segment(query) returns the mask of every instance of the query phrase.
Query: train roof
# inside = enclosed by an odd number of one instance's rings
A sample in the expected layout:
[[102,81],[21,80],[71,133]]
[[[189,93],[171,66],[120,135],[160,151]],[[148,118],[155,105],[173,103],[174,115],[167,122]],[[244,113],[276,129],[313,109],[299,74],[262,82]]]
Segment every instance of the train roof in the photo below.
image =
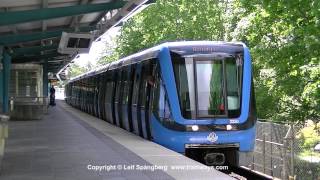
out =
[[246,45],[245,44],[241,42],[234,42],[214,41],[179,41],[175,42],[168,42],[160,44],[151,48],[146,49],[139,52],[120,59],[117,61],[112,62],[107,64],[103,66],[85,73],[77,76],[71,79],[68,83],[76,81],[80,79],[86,78],[89,77],[105,72],[105,71],[115,69],[121,66],[123,66],[135,63],[138,61],[145,60],[151,58],[157,57],[158,53],[162,47],[175,48],[181,48],[181,49],[189,47],[200,46],[211,46],[215,45],[233,47],[242,48]]

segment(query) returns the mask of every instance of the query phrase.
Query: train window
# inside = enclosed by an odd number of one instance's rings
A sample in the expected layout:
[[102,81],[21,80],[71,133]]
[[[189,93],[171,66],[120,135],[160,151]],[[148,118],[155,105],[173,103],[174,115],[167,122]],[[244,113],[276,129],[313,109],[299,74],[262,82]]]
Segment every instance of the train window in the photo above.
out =
[[150,85],[152,82],[154,78],[152,75],[154,64],[153,66],[154,61],[152,59],[145,61],[142,65],[141,79],[141,83],[139,91],[139,94],[141,98],[139,98],[140,102],[139,104],[144,107],[145,106],[146,106],[148,102],[145,102],[149,99],[147,99],[150,94],[148,93],[150,89],[149,88],[151,87],[147,85],[149,84]]
[[233,58],[227,58],[225,61],[226,77],[227,87],[228,115],[233,118],[240,116],[240,104],[241,92],[242,72],[242,62],[241,64],[242,59],[239,55],[236,60],[235,62]]
[[240,116],[241,102],[242,57],[239,55],[225,53],[209,54],[202,54],[183,57],[175,53],[171,53],[177,90],[182,116],[187,119],[222,117],[229,117],[234,118]]
[[162,83],[161,83],[160,87],[159,102],[159,117],[167,119],[169,118],[171,113],[170,114],[170,110],[167,96],[165,92],[165,89]]
[[108,80],[106,84],[106,97],[105,98],[107,103],[111,103],[111,98],[112,100],[111,96],[112,98],[112,81],[110,80]]
[[122,72],[121,70],[119,71],[114,72],[116,73],[115,86],[116,84],[115,99],[115,103],[118,103],[120,98],[121,90],[120,91],[121,83],[121,76]]
[[113,94],[112,96],[113,90],[113,85],[112,76],[112,72],[108,72],[106,76],[106,91],[105,89],[106,96],[105,94],[106,103],[110,104],[112,100]]
[[172,54],[174,66],[174,71],[178,93],[180,104],[180,109],[183,117],[188,119],[192,118],[193,120],[196,116],[195,99],[194,75],[193,62],[192,58],[182,58],[182,57],[178,55]]
[[146,80],[148,75],[147,74],[148,69],[146,68],[148,68],[147,64],[143,64],[142,67],[141,77],[141,81],[139,91],[140,98],[139,99],[139,105],[143,107],[144,107],[145,104],[144,103],[146,99]]
[[154,93],[153,108],[153,112],[156,113],[160,120],[161,121],[168,120],[166,121],[170,120],[171,113],[169,105],[168,100],[166,93],[165,87],[162,80],[159,72],[156,72],[155,84],[154,89]]
[[133,105],[137,105],[139,96],[139,89],[140,79],[140,75],[139,70],[141,70],[139,66],[140,65],[135,65],[136,69],[136,74],[134,80],[133,92],[132,97],[132,103]]
[[123,78],[122,79],[123,88],[122,89],[123,93],[122,91],[122,104],[128,104],[128,93],[129,87],[128,83],[129,77],[129,69],[128,67],[124,67],[122,75]]
[[132,96],[133,86],[134,78],[135,70],[134,66],[135,67],[134,65],[130,65],[129,67],[128,80],[128,104],[130,104],[131,106],[132,102]]
[[100,95],[101,103],[103,103],[102,99],[103,100],[104,99],[106,88],[106,73],[104,73],[101,75],[100,86]]
[[223,89],[224,85],[223,70],[223,65],[222,61],[209,61],[198,58],[196,62],[196,66],[197,88],[197,95],[198,99],[197,103],[198,107],[198,114],[200,117],[214,115],[225,115],[224,94]]

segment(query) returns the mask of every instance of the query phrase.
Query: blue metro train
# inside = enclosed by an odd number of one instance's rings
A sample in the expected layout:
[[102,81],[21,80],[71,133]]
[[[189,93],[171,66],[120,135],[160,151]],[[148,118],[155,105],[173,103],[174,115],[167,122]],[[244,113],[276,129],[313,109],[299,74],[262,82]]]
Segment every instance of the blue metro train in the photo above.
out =
[[248,48],[242,43],[236,43],[204,41],[184,41],[180,42],[168,42],[129,56],[106,65],[98,69],[79,76],[69,81],[66,87],[66,102],[79,109],[142,137],[153,141],[168,148],[208,165],[225,165],[238,166],[240,157],[253,150],[255,139],[256,110],[252,78],[251,60]]

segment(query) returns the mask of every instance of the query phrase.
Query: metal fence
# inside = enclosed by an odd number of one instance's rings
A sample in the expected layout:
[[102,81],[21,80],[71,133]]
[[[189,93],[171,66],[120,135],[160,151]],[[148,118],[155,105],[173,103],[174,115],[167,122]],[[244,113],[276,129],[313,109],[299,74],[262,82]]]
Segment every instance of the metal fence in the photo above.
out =
[[297,132],[299,132],[302,127],[297,125],[290,125],[278,124],[270,122],[264,122],[258,121],[257,126],[256,146],[253,154],[249,168],[277,178],[284,179],[306,179],[315,180],[320,179],[320,152],[313,151],[313,146],[307,147],[303,146],[303,142],[308,141],[308,138],[314,138],[312,137],[304,137],[304,141],[297,138]]
[[41,119],[43,115],[47,113],[48,107],[48,97],[11,97],[10,100],[10,115],[12,119],[17,120],[26,120],[37,119]]

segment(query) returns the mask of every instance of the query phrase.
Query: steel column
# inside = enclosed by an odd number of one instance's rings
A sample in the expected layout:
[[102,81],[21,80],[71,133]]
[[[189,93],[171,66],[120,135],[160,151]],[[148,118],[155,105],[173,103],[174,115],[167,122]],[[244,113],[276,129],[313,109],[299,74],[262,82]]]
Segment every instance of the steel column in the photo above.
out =
[[3,85],[2,83],[3,89],[2,108],[4,113],[8,113],[9,109],[9,88],[10,80],[11,62],[11,56],[6,52],[4,52],[3,55],[2,63],[3,65],[3,72],[2,70],[3,78]]
[[2,113],[3,109],[2,110],[3,95],[3,66],[2,62],[3,56],[3,46],[0,46],[0,113]]
[[48,96],[48,62],[46,59],[45,62],[43,64],[43,95],[44,97]]

